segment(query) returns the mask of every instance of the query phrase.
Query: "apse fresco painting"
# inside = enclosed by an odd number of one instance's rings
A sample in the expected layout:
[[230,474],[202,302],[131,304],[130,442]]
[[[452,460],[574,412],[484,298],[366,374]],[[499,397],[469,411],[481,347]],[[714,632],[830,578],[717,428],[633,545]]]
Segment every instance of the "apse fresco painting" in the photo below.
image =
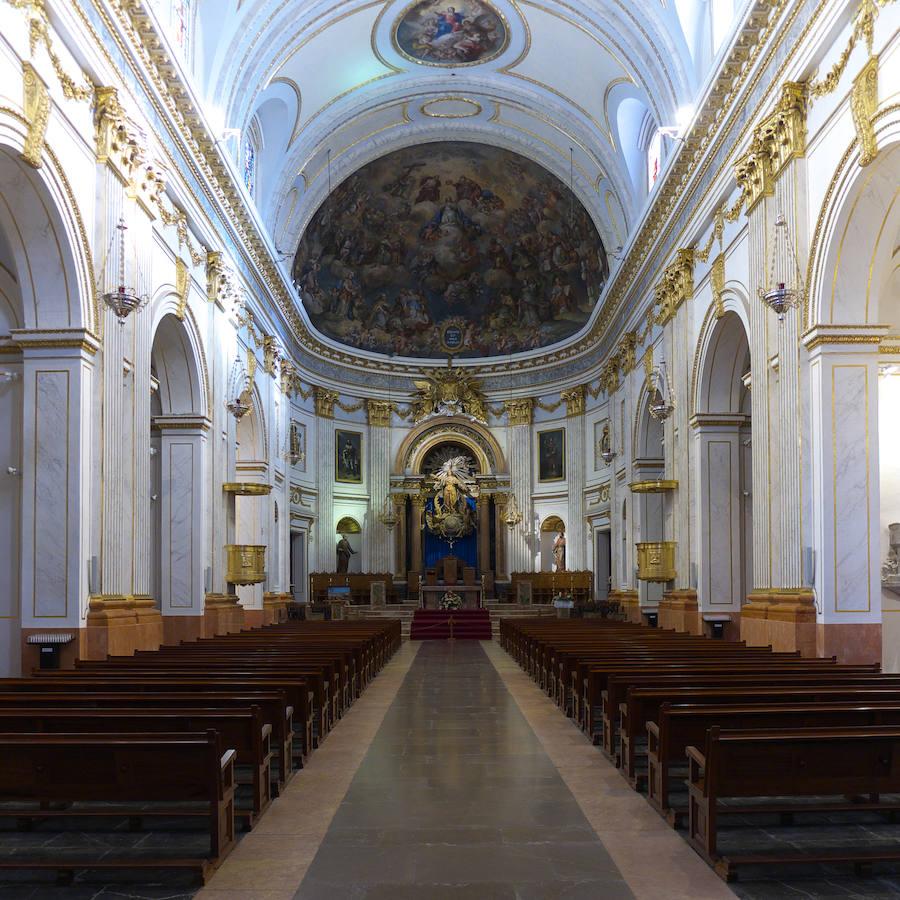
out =
[[[317,211],[302,237],[294,264],[294,279],[313,325],[325,335],[362,350],[418,357],[439,357],[448,352],[471,357],[503,355],[543,347],[575,334],[586,322],[608,277],[608,261],[599,235],[586,211],[563,182],[531,161],[503,149],[465,142],[440,142],[406,148],[369,163],[341,184]],[[448,346],[447,333],[454,334],[452,351]]]
[[508,42],[508,31],[502,16],[487,3],[476,0],[458,0],[452,5],[441,0],[423,0],[408,7],[401,16],[394,30],[395,47],[407,58],[422,64],[454,67],[482,63],[494,58],[504,50]]

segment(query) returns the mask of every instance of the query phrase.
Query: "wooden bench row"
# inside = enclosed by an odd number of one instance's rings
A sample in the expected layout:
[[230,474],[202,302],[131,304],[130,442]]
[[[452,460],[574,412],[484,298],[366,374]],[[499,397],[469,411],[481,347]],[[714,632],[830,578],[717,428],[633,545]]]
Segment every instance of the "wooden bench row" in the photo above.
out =
[[[636,790],[647,789],[648,802],[675,828],[686,818],[690,844],[727,880],[733,880],[741,867],[774,863],[852,863],[858,867],[878,861],[900,861],[900,848],[894,845],[880,848],[824,847],[804,853],[779,847],[770,852],[718,853],[718,821],[725,815],[777,814],[784,823],[805,812],[880,811],[893,819],[900,802],[888,795],[900,793],[900,676],[882,674],[878,665],[841,666],[833,659],[802,659],[798,656],[635,625],[602,621],[567,622],[542,619],[506,619],[500,625],[500,643],[564,711],[588,733]],[[679,781],[688,783],[688,803],[681,807],[675,800]]]
[[131,828],[176,816],[208,822],[209,851],[201,855],[140,857],[102,852],[53,859],[39,853],[0,858],[0,869],[55,869],[64,879],[80,869],[186,869],[206,880],[235,844],[235,820],[251,829],[312,751],[400,645],[399,622],[293,622],[97,662],[80,662],[74,671],[37,672],[25,679],[0,679],[0,817],[13,820],[20,829],[44,827],[58,818],[127,819]]

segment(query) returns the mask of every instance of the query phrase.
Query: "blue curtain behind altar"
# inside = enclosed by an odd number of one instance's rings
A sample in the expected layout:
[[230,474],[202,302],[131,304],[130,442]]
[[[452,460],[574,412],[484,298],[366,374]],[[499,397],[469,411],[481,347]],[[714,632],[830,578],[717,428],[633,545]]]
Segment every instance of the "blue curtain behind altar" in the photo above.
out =
[[[454,540],[452,549],[449,542],[438,535],[432,534],[425,525],[424,532],[424,564],[426,568],[432,568],[436,566],[438,561],[447,555],[452,555],[462,560],[464,566],[477,567],[477,527],[467,536],[458,540]],[[426,511],[433,512],[434,508],[433,498],[429,498],[426,504]],[[476,504],[473,498],[466,498],[467,506],[474,512]]]

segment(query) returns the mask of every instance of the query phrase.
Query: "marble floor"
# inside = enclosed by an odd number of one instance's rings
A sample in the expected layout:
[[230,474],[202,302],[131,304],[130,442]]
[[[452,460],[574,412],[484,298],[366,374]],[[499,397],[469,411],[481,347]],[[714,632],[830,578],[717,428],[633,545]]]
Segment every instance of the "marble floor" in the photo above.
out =
[[[246,834],[207,886],[198,892],[174,882],[106,884],[86,880],[69,887],[0,883],[1,900],[42,900],[125,897],[152,900],[315,900],[390,900],[460,898],[533,900],[575,898],[686,900],[805,898],[900,898],[900,881],[885,877],[854,878],[848,871],[758,871],[729,888],[622,778],[620,774],[494,642],[406,642],[342,719],[252,832]],[[792,829],[778,839],[797,843],[848,838],[850,828],[860,828],[858,840],[877,838],[880,822],[834,823],[820,829]],[[754,845],[772,837],[764,824],[738,821],[731,838]]]

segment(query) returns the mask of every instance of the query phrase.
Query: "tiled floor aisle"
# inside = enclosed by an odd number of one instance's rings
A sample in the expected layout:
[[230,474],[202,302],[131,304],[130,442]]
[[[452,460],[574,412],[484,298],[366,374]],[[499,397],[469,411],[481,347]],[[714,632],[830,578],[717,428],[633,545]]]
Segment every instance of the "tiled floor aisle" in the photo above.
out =
[[446,896],[480,898],[629,898],[633,895],[478,642],[428,642],[422,647],[333,820],[296,896],[305,900],[316,898],[438,898]]

